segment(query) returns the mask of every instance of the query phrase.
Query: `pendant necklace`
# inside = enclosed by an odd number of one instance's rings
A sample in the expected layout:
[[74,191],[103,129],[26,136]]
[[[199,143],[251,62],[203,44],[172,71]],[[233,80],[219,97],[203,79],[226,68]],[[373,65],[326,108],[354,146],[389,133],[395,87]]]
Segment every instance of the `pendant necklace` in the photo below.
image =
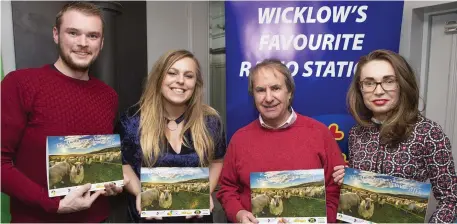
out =
[[185,114],[184,112],[181,116],[175,119],[170,119],[166,118],[167,122],[167,127],[170,131],[174,131],[178,128],[178,124],[182,122],[184,119],[184,114]]

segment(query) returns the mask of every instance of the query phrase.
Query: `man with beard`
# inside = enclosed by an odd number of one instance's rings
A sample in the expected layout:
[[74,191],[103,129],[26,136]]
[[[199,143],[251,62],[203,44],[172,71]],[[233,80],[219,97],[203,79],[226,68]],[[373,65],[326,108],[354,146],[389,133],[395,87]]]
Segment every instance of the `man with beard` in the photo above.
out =
[[56,222],[60,223],[73,222],[101,222],[107,219],[109,212],[108,198],[99,195],[111,196],[120,193],[123,189],[112,184],[105,185],[105,190],[89,193],[91,184],[87,184],[71,192],[66,197],[48,197],[46,165],[46,136],[110,134],[113,132],[113,125],[118,103],[118,97],[115,91],[107,85],[88,74],[88,68],[95,61],[103,46],[103,18],[100,10],[93,4],[80,2],[66,4],[56,17],[56,23],[53,29],[53,38],[59,49],[59,59],[53,64],[37,68],[23,69],[12,72],[5,77],[1,83],[1,117],[2,121],[1,146],[1,164],[2,192],[11,196],[11,208],[12,222]]

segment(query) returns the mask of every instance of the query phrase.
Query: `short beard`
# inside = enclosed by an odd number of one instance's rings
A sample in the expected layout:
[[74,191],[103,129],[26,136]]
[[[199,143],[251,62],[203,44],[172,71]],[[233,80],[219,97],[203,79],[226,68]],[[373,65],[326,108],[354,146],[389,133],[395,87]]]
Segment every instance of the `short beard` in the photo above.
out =
[[66,55],[65,52],[64,53],[61,46],[60,39],[59,42],[57,45],[58,50],[60,58],[62,59],[63,63],[73,70],[80,72],[86,72],[90,69],[89,68],[93,63],[96,59],[97,57],[92,58],[92,60],[86,65],[85,66],[74,63],[70,56],[71,55]]

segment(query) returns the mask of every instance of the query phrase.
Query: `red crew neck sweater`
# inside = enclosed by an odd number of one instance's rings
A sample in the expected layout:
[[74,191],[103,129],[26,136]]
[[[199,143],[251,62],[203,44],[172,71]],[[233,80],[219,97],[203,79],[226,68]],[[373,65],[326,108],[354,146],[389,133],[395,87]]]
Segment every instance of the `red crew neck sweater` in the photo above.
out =
[[113,133],[113,125],[118,103],[118,98],[116,93],[113,89],[102,82],[92,77],[87,81],[75,79],[64,75],[58,71],[50,64],[40,68],[17,70],[7,75],[1,83],[1,181],[1,191],[11,196],[11,208],[12,222],[101,222],[109,216],[109,205],[107,197],[101,196],[93,203],[91,208],[79,212],[67,214],[57,214],[60,197],[48,198],[46,166],[46,136],[108,134]]
[[258,172],[324,168],[326,188],[327,222],[331,223],[336,221],[336,215],[339,199],[340,187],[333,181],[332,174],[334,166],[344,164],[341,152],[334,138],[330,133],[326,126],[308,117],[297,114],[297,120],[288,128],[275,130],[262,128],[258,119],[237,131],[233,136],[228,147],[220,179],[221,188],[218,192],[218,197],[222,204],[230,221],[237,222],[236,215],[240,210],[246,210],[251,211],[250,180],[250,172]]

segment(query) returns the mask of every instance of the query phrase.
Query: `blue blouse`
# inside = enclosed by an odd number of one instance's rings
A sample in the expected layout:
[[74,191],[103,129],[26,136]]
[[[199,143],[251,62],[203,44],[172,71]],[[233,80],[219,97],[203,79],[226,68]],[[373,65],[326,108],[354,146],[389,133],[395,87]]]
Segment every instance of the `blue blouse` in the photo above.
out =
[[[116,126],[116,133],[119,133],[121,141],[122,162],[131,166],[138,178],[140,178],[140,171],[142,166],[146,167],[143,161],[143,154],[140,144],[139,127],[140,115],[137,113],[138,107],[134,106],[121,115],[119,122]],[[154,167],[200,167],[199,158],[193,147],[192,137],[189,130],[184,134],[189,141],[189,148],[182,143],[181,152],[178,154],[174,151],[168,141],[166,143],[166,147],[154,165]],[[225,133],[219,118],[215,116],[208,116],[205,118],[206,126],[214,142],[215,146],[214,159],[222,159],[226,152],[226,140]],[[129,195],[129,211],[132,221],[138,222],[140,218],[135,206],[135,199],[133,195]],[[161,220],[162,223],[167,220]]]

